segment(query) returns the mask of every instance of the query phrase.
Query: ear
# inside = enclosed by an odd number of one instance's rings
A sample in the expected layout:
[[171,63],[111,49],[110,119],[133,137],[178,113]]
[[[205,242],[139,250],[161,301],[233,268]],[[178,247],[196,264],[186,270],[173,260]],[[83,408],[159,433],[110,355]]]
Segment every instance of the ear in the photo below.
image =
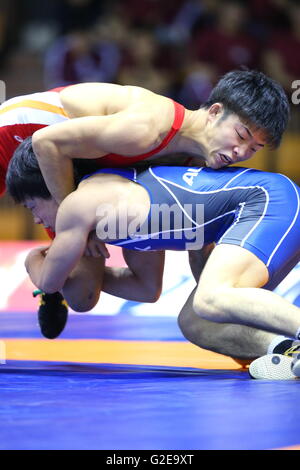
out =
[[208,122],[212,123],[218,119],[222,116],[224,112],[224,108],[222,103],[214,103],[213,106],[212,104],[208,110],[208,113],[207,118]]

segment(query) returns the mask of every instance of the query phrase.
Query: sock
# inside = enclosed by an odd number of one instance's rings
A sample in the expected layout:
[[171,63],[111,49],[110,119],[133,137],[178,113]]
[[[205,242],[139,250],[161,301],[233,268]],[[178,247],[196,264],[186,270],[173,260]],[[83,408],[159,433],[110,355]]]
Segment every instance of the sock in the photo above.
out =
[[294,341],[294,340],[284,336],[276,336],[271,342],[268,348],[267,353],[268,354],[284,354],[285,351],[291,347]]

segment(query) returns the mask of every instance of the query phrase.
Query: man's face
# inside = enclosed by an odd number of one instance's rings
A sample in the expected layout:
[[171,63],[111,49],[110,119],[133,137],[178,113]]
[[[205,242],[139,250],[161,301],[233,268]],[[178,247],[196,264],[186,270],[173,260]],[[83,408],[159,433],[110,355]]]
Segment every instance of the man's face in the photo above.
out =
[[49,228],[53,231],[55,231],[55,223],[58,207],[57,202],[52,198],[48,199],[44,199],[37,197],[29,198],[24,201],[23,205],[32,212],[33,217],[36,224],[43,224],[45,228]]
[[222,119],[223,113],[221,105],[214,105],[210,108],[221,106],[221,108],[213,109],[209,111],[207,124],[206,147],[207,152],[206,157],[206,165],[211,168],[218,169],[232,164],[250,159],[254,154],[266,144],[266,141],[262,131],[255,130],[248,125],[242,122],[238,116],[233,114],[229,114]]

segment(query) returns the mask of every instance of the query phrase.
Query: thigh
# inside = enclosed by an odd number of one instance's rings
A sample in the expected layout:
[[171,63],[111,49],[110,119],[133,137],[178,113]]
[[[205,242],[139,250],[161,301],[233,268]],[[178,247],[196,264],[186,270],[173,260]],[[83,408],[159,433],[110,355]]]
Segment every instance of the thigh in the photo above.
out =
[[230,287],[262,287],[268,282],[269,276],[268,270],[265,264],[255,255],[246,249],[236,245],[222,244],[215,247],[208,259],[200,278],[197,290],[212,288],[219,286]]

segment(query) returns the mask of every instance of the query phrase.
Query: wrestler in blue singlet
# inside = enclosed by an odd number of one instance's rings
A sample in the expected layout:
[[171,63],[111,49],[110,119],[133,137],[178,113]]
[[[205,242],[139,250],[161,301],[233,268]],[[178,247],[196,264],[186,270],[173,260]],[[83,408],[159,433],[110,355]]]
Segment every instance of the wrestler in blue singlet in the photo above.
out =
[[[187,219],[195,233],[203,229],[204,244],[213,242],[238,245],[253,253],[263,261],[269,270],[270,278],[265,288],[274,289],[295,265],[300,259],[300,188],[292,181],[284,175],[264,172],[252,169],[237,167],[224,168],[216,171],[209,168],[179,167],[158,166],[139,171],[132,169],[101,169],[100,173],[118,174],[143,186],[150,195],[151,207],[147,220],[141,228],[141,233],[134,237],[117,241],[112,244],[135,250],[182,250],[191,249],[191,229],[186,237],[183,230],[179,237],[175,216],[171,221],[167,236],[163,226],[151,233],[151,221],[153,217],[153,208],[166,203],[170,207],[175,204],[181,209],[183,219]],[[199,222],[196,211],[197,205],[203,205],[203,219]],[[149,234],[145,236],[145,225],[150,229]],[[188,213],[186,208],[193,208]],[[181,224],[182,228],[189,224]]]

